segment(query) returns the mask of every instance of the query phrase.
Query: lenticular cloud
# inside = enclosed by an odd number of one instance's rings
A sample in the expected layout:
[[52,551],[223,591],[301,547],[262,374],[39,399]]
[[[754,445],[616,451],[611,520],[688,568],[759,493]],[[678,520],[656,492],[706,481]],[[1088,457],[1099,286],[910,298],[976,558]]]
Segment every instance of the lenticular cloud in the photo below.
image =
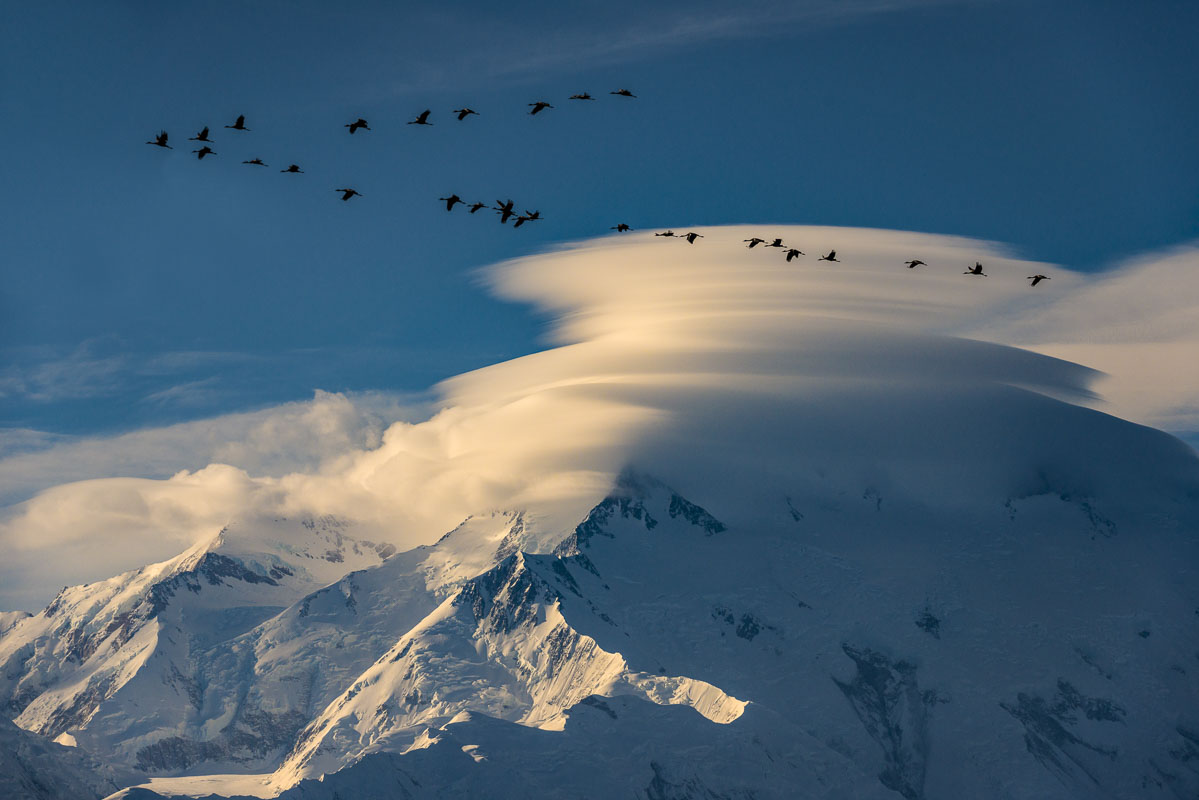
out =
[[[1086,464],[1117,457],[1125,424],[1077,407],[1097,402],[1090,388],[1099,374],[1084,366],[1000,343],[1089,279],[1069,271],[1015,259],[994,245],[957,237],[860,229],[756,226],[705,228],[696,244],[640,232],[584,242],[488,268],[482,277],[499,297],[531,304],[552,316],[552,348],[446,380],[439,410],[421,423],[394,422],[371,447],[323,455],[319,466],[272,478],[253,474],[235,462],[152,481],[116,477],[55,487],[10,510],[1,535],[25,565],[39,564],[48,545],[63,555],[55,568],[28,569],[26,582],[103,577],[156,556],[166,558],[241,514],[336,514],[365,525],[372,537],[408,546],[431,541],[469,515],[495,509],[525,508],[549,522],[567,524],[606,491],[615,472],[632,463],[707,498],[775,496],[808,488],[954,503],[982,493],[1034,491],[1038,481],[1072,482],[1081,493],[1100,490]],[[808,253],[788,263],[779,249],[745,247],[743,240],[767,232]],[[1081,413],[1110,436],[1078,441],[1070,435]],[[1024,278],[1040,271],[1053,277],[1034,290]],[[988,278],[961,274],[976,261],[983,262]],[[815,256],[836,247],[841,263],[818,262]],[[254,460],[243,445],[222,450]],[[902,262],[917,258],[928,264],[911,270]],[[992,342],[970,337],[990,330]],[[86,566],[63,567],[86,555]]]

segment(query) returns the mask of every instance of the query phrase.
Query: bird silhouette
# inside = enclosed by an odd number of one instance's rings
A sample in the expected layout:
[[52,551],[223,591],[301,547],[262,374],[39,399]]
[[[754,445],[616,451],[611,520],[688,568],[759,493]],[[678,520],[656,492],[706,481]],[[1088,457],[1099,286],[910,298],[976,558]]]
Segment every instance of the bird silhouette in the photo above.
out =
[[915,259],[905,262],[909,269],[911,269],[921,265],[928,265],[921,260]]
[[627,89],[619,89],[621,90],[611,91],[610,94],[633,98],[637,97],[632,92]]
[[196,137],[190,137],[189,140],[194,141],[207,142],[211,144],[212,140],[208,138],[209,129],[206,125],[199,133]]
[[483,202],[474,202],[469,208],[469,213],[473,214],[487,205]]
[[631,230],[630,226],[624,223],[619,224],[610,228],[611,229],[620,232],[626,232]]
[[584,92],[579,94],[571,95],[569,99],[574,100],[595,100],[588,92]]
[[204,147],[198,150],[191,151],[198,154],[197,157],[201,161],[206,155],[213,155],[217,154],[216,152],[206,145]]
[[355,133],[359,129],[371,130],[366,120],[362,118],[359,118],[351,123],[343,125],[343,127],[347,127],[351,135]]
[[255,159],[246,160],[241,163],[246,164],[264,166],[269,166],[259,158],[253,158]]
[[754,237],[750,239],[742,240],[748,244],[748,248],[751,249],[762,243],[766,241],[758,237]]
[[831,249],[828,255],[823,256],[818,259],[820,261],[826,261],[840,263],[836,256],[836,251]]
[[527,209],[524,215],[519,215],[514,225],[514,228],[519,227],[525,222],[530,221],[535,221],[541,219],[539,210],[530,212]]
[[676,235],[672,230],[668,230],[664,232],[656,233],[653,235],[660,237],[675,237]]
[[776,238],[771,242],[764,245],[767,247],[784,248],[784,245],[781,238]]
[[703,236],[697,233],[693,232],[689,232],[682,237],[687,240],[689,244],[693,244],[696,238],[704,238]]
[[976,275],[986,277],[986,273],[982,272],[983,268],[980,262],[976,262],[975,266],[967,270],[962,274]]
[[449,197],[443,197],[438,199],[446,202],[447,211],[452,211],[454,205],[463,202],[459,196],[455,194],[450,195]]
[[457,119],[462,122],[468,115],[477,115],[479,113],[469,108],[464,107],[464,108],[454,110],[453,113],[458,114]]
[[409,121],[408,124],[429,125],[433,125],[427,120],[432,110],[426,109],[413,120]]
[[806,255],[801,251],[795,248],[791,248],[786,251],[786,261],[789,262],[793,260],[796,256],[801,255]]
[[291,164],[285,169],[281,170],[282,173],[287,173],[300,174],[304,172],[299,166],[295,164]]
[[544,101],[537,101],[539,102],[527,104],[533,108],[529,113],[531,115],[535,115],[547,108],[554,108],[552,105]]
[[497,200],[497,206],[494,210],[501,214],[501,224],[505,224],[510,217],[515,213],[513,209],[514,203],[510,198],[506,203]]
[[342,193],[342,201],[348,201],[351,197],[358,196],[363,196],[353,188],[339,188],[334,191]]
[[1039,282],[1043,280],[1048,280],[1052,278],[1044,275],[1038,274],[1033,276],[1027,276],[1031,281],[1031,286],[1036,286]]
[[174,149],[169,145],[167,144],[168,138],[168,133],[164,130],[157,134],[154,140],[145,142],[147,144],[154,145],[168,149]]
[[245,119],[245,115],[239,115],[233,125],[229,125],[223,126],[226,128],[243,131],[248,131],[252,130],[244,126]]

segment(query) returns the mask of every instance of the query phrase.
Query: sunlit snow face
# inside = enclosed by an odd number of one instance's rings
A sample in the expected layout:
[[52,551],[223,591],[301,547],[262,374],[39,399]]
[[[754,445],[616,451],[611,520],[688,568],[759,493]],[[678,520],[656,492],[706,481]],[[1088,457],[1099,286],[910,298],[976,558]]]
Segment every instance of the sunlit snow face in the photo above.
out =
[[[1136,281],[1106,284],[1057,268],[1012,259],[994,245],[954,237],[872,230],[764,225],[706,228],[695,243],[645,232],[617,235],[502,264],[482,274],[500,297],[531,303],[552,316],[556,347],[448,380],[439,411],[420,423],[395,422],[379,436],[374,422],[348,412],[341,397],[318,397],[322,413],[290,416],[287,426],[256,421],[253,436],[215,449],[234,465],[182,473],[166,481],[117,478],[59,486],[12,510],[2,527],[5,546],[28,565],[54,546],[58,564],[25,582],[102,576],[177,552],[238,515],[256,513],[333,513],[361,521],[373,536],[408,545],[429,541],[473,512],[530,506],[563,526],[606,490],[613,474],[630,461],[708,495],[770,493],[831,480],[852,486],[867,483],[919,495],[952,480],[955,496],[1010,490],[1032,468],[1070,471],[1115,444],[1071,441],[1080,410],[1057,401],[1093,402],[1088,387],[1097,374],[1083,366],[990,342],[1020,342],[1053,353],[1064,342],[1102,362],[1115,345],[1085,331],[1087,320],[1113,306],[1135,316],[1122,301]],[[272,447],[272,430],[283,448],[308,440],[322,455],[291,474],[251,475]],[[1180,349],[1197,340],[1199,325],[1178,306],[1168,333]],[[782,248],[745,246],[752,236],[775,237],[807,254],[787,262]],[[1147,300],[1140,313],[1175,301],[1170,293]],[[1052,278],[1033,289],[1025,276],[1043,273]],[[962,274],[982,261],[987,277]],[[1129,407],[1151,421],[1152,405]],[[838,262],[816,260],[835,248]]]

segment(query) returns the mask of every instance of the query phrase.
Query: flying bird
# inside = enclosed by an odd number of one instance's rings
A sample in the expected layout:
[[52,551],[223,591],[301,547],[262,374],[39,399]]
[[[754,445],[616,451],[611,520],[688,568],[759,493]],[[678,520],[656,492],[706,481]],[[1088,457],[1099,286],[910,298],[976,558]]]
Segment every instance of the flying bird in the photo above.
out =
[[246,164],[264,166],[270,166],[263,162],[261,158],[256,158],[244,161],[241,163]]
[[626,232],[631,230],[630,226],[624,223],[619,224],[610,228],[611,229],[620,232]]
[[626,89],[619,89],[621,90],[611,91],[610,94],[633,98],[637,97],[630,90]]
[[554,108],[552,105],[544,101],[537,101],[539,102],[527,104],[533,108],[529,113],[530,115],[534,115],[547,108]]
[[209,129],[206,125],[199,133],[196,137],[191,137],[188,139],[194,141],[207,142],[211,143],[213,141],[208,138]]
[[911,269],[921,265],[928,265],[921,260],[915,259],[905,262],[904,262],[910,270]]
[[541,219],[539,211],[528,212],[527,209],[524,215],[519,215],[514,224],[514,228],[520,227],[524,222],[537,220]]
[[820,261],[826,261],[840,263],[836,256],[836,251],[831,249],[828,255],[823,256],[818,259]]
[[453,113],[458,114],[457,119],[462,122],[468,115],[477,115],[479,113],[469,108],[464,107],[464,108],[454,110]]
[[206,155],[213,155],[217,154],[216,152],[206,145],[204,147],[198,150],[191,151],[198,154],[197,157],[201,161]]
[[244,126],[245,119],[245,115],[239,115],[233,125],[229,125],[223,126],[226,128],[243,131],[249,131],[252,130]]
[[291,164],[285,169],[281,170],[282,173],[288,173],[299,174],[304,172],[299,166],[295,164]]
[[351,123],[343,125],[343,127],[347,127],[351,135],[355,133],[359,129],[371,130],[366,120],[362,118],[359,118]]
[[786,261],[789,262],[793,260],[796,256],[801,255],[806,255],[801,251],[795,248],[791,248],[786,251]]
[[494,210],[501,214],[501,224],[505,224],[510,217],[515,213],[513,209],[514,203],[510,198],[506,203],[497,200],[498,205]]
[[682,237],[687,240],[689,244],[693,244],[696,238],[704,238],[703,236],[697,233],[693,232],[689,232]]
[[588,92],[584,92],[579,94],[571,95],[569,99],[574,100],[595,100]]
[[667,231],[653,234],[656,236],[663,237],[674,237],[677,235],[671,230],[667,230]]
[[776,238],[771,242],[766,244],[767,247],[783,248],[784,246],[781,238]]
[[438,199],[444,201],[447,203],[447,211],[452,211],[454,205],[463,202],[459,196],[455,194],[450,195],[449,197],[443,197]]
[[337,192],[342,192],[342,201],[348,201],[351,197],[358,196],[363,196],[353,188],[340,188],[335,190]]
[[962,274],[976,275],[986,277],[987,275],[982,270],[983,268],[980,262],[976,262],[975,266],[967,270]]
[[766,241],[758,237],[754,237],[743,241],[748,243],[748,248],[751,249],[758,245]]
[[157,134],[154,140],[145,142],[147,144],[154,145],[168,149],[174,149],[169,145],[167,144],[168,138],[168,133],[164,130]]
[[474,202],[469,208],[469,213],[473,214],[487,205],[483,202]]
[[1043,280],[1048,280],[1052,278],[1044,275],[1038,274],[1033,276],[1027,276],[1031,281],[1031,286],[1036,286],[1039,282]]
[[426,109],[413,120],[409,121],[408,124],[429,125],[433,125],[427,120],[432,110]]

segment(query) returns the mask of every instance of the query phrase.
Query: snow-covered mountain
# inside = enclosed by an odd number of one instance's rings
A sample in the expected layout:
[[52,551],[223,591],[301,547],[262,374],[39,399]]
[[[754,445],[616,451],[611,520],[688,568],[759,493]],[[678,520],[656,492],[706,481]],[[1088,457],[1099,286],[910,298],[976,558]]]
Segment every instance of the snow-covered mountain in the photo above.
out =
[[[339,578],[349,569],[377,564],[395,548],[358,541],[345,534],[347,524],[337,519],[257,519],[231,524],[211,538],[175,558],[94,584],[63,589],[42,612],[16,621],[0,639],[0,696],[10,716],[22,727],[52,738],[69,733],[83,746],[113,761],[134,765],[145,748],[188,725],[205,696],[206,684],[195,668],[206,651],[276,615],[304,595]],[[274,721],[228,719],[223,727],[230,736],[243,737],[245,727],[270,729]]]
[[[524,514],[499,513],[472,518],[434,544],[355,569],[283,608],[253,605],[267,619],[203,648],[204,628],[190,635],[187,655],[169,650],[181,675],[197,683],[184,720],[162,694],[184,690],[170,669],[142,670],[69,730],[152,779],[151,789],[125,792],[127,798],[194,792],[334,798],[401,786],[393,796],[549,796],[555,789],[593,798],[640,792],[650,797],[759,796],[865,797],[1193,797],[1199,790],[1196,512],[1199,463],[1190,455],[1192,472],[1133,508],[1055,489],[996,499],[967,513],[871,493],[798,491],[756,511],[758,526],[735,528],[654,478],[628,471],[571,531],[529,533]],[[66,674],[73,665],[68,634],[43,633],[24,674]],[[196,552],[121,581],[156,586],[176,575],[202,575]],[[0,639],[8,653],[24,627],[62,612],[60,601]],[[114,655],[128,645],[113,630],[91,651]],[[24,710],[43,708],[62,693],[53,683]],[[200,590],[238,587],[240,579],[221,573]],[[247,724],[263,714],[277,733],[267,738]],[[238,562],[270,575],[263,555],[251,560],[242,548]],[[378,561],[374,549],[359,545],[355,559]],[[188,617],[180,612],[171,630],[182,639]],[[87,617],[107,628],[115,615]],[[356,548],[339,532],[343,555]],[[84,619],[80,600],[70,619]]]

